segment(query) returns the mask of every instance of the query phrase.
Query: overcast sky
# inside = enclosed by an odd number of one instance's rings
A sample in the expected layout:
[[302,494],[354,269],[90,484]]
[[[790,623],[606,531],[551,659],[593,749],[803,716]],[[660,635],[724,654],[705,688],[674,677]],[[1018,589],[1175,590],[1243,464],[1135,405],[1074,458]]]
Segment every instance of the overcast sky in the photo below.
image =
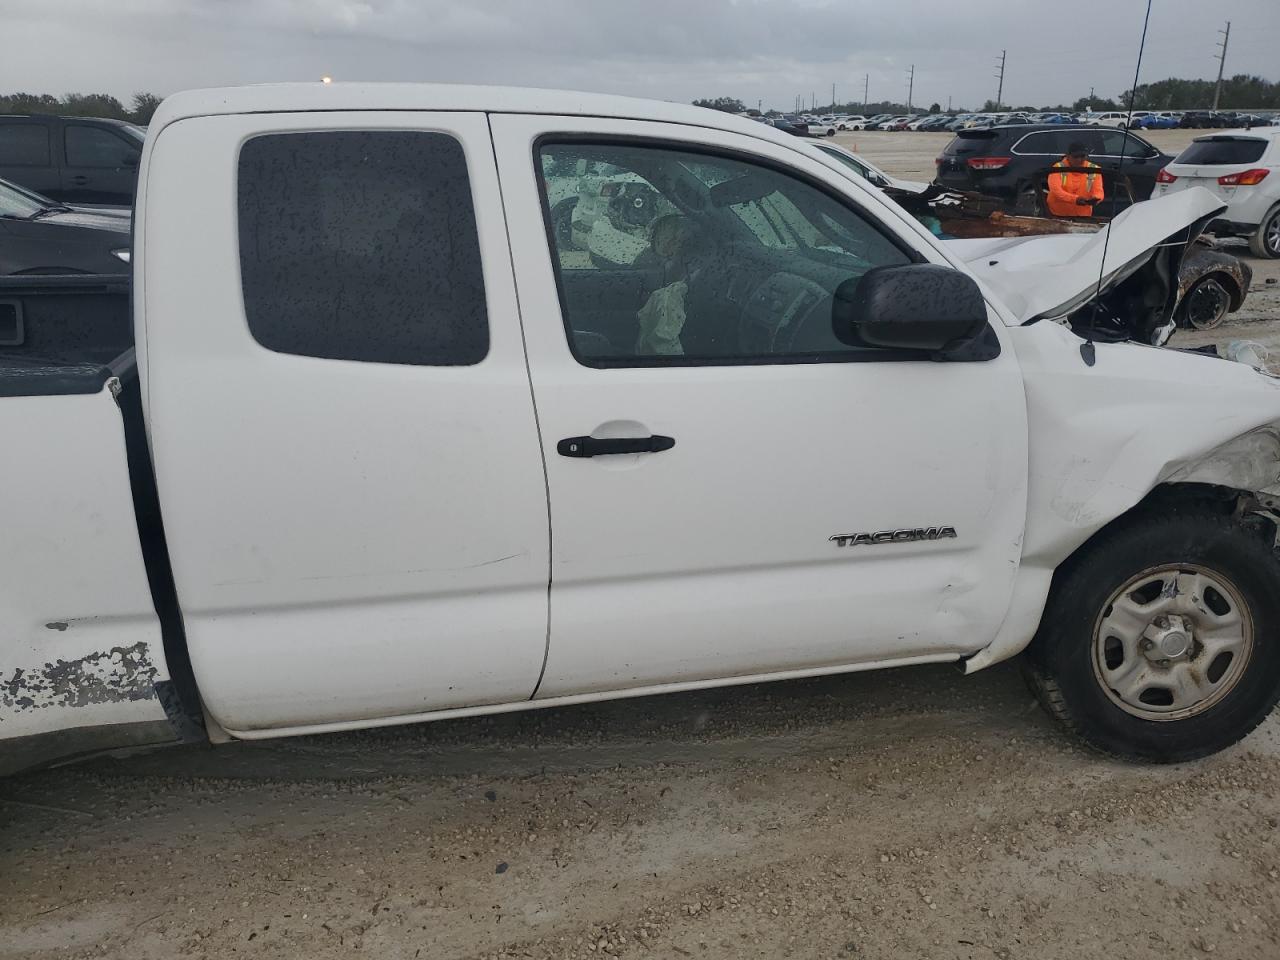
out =
[[[0,60],[0,92],[109,92],[125,100],[137,90],[167,94],[186,88],[286,80],[314,80],[328,73],[338,80],[453,81],[559,87],[679,100],[726,95],[790,110],[798,94],[828,104],[834,81],[837,100],[862,100],[864,74],[870,74],[870,100],[907,98],[907,69],[915,63],[915,102],[977,106],[997,93],[994,62],[1008,48],[1004,103],[1070,102],[1096,86],[1099,95],[1116,95],[1131,84],[1146,0],[686,0],[65,0],[0,0],[4,55]],[[1214,77],[1216,31],[1232,20],[1227,73],[1252,72],[1280,81],[1280,0],[1155,0],[1141,79]]]

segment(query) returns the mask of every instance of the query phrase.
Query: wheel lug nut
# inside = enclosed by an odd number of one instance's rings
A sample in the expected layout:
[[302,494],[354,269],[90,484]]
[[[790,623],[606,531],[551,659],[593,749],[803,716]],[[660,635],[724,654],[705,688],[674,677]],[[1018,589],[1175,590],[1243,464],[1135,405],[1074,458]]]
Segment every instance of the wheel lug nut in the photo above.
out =
[[1143,639],[1142,644],[1142,648],[1145,650],[1151,650],[1154,646],[1154,642],[1149,639]]
[[1162,659],[1158,661],[1160,666],[1164,667],[1168,667],[1170,664],[1170,660],[1166,659]]

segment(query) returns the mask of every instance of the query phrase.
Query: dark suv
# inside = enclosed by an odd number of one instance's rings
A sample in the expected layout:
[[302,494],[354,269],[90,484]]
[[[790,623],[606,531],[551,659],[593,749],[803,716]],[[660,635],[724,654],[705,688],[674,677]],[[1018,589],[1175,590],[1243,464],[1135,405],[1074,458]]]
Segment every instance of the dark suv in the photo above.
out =
[[79,118],[38,115],[0,115],[0,177],[45,196],[69,204],[132,205],[138,165],[145,136],[141,128],[122,121],[98,118]]
[[[937,159],[936,184],[953,189],[975,191],[1002,199],[1011,210],[1027,215],[1044,214],[1048,175],[1052,166],[1063,158],[1071,142],[1082,141],[1090,151],[1090,160],[1101,168],[1106,200],[1095,208],[1095,215],[1110,216],[1127,206],[1150,197],[1157,173],[1173,159],[1135,134],[1107,127],[1032,124],[960,130]],[[1123,151],[1123,171],[1119,170]]]

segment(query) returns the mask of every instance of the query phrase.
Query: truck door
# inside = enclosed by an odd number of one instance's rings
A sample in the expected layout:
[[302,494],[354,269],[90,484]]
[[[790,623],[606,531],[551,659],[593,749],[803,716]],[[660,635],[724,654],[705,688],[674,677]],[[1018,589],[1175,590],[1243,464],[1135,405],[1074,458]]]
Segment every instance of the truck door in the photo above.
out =
[[61,198],[69,203],[132,205],[137,175],[141,142],[101,126],[66,121],[63,125],[64,150],[61,177],[62,183]]
[[[1026,511],[1026,412],[1019,368],[1010,348],[985,361],[939,363],[909,352],[847,346],[832,334],[832,291],[872,267],[943,258],[905,226],[903,211],[860,190],[821,162],[770,141],[687,126],[627,121],[502,115],[492,119],[548,477],[553,538],[550,653],[538,698],[883,663],[950,658],[976,651],[993,637],[1008,608]],[[621,204],[600,211],[593,230],[621,231],[644,242],[635,267],[659,276],[631,301],[631,328],[601,327],[588,290],[597,264],[581,252],[584,223],[571,235],[546,223],[546,171],[570,169],[581,158],[613,167],[621,199],[641,181],[659,195],[653,220],[639,224]]]
[[136,249],[150,435],[178,594],[196,677],[208,711],[229,731],[242,735],[528,699],[543,665],[547,631],[549,542],[545,484],[489,131],[482,113],[316,113],[189,118],[160,130],[146,167]]

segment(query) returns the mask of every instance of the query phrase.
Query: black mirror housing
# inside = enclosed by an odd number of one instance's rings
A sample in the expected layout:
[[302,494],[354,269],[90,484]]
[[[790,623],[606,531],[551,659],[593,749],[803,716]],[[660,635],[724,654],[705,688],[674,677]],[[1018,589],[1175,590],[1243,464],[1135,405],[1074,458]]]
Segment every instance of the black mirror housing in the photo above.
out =
[[[835,336],[847,345],[921,351],[940,355],[936,359],[989,359],[999,353],[998,341],[988,327],[986,302],[974,279],[958,270],[935,264],[913,264],[873,268],[862,276],[845,281],[834,291],[832,320]],[[974,345],[982,347],[975,353]]]

